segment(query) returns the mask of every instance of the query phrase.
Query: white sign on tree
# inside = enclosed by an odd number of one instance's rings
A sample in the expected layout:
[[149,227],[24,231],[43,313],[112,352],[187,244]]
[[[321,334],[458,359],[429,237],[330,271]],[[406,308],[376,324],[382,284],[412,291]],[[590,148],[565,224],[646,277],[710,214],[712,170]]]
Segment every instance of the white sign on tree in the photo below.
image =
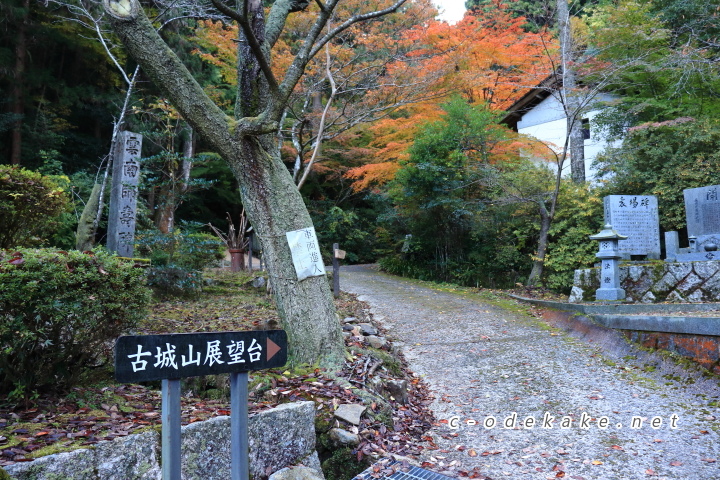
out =
[[325,275],[325,267],[321,255],[314,227],[310,227],[304,229],[288,232],[286,234],[298,280],[302,280],[314,276],[320,276]]

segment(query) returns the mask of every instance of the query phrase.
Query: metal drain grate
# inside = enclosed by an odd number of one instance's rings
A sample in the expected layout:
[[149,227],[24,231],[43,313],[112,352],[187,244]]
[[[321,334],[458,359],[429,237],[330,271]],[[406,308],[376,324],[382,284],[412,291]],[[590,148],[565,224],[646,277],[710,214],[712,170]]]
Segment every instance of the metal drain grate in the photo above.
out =
[[418,467],[413,467],[407,472],[400,470],[384,478],[392,480],[456,480],[450,477]]
[[353,480],[457,480],[451,477],[418,467],[408,465],[407,462],[399,462],[393,459],[383,459],[353,478]]

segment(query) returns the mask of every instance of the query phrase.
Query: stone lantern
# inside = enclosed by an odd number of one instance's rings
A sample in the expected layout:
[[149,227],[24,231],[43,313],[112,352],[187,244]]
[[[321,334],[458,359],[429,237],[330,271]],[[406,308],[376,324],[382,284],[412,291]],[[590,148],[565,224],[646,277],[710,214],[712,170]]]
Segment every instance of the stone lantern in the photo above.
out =
[[620,286],[619,263],[621,256],[619,252],[619,241],[629,238],[620,234],[613,229],[611,225],[606,224],[602,231],[594,235],[589,236],[590,239],[599,241],[599,251],[595,256],[601,260],[600,279],[600,288],[596,290],[596,300],[599,301],[605,300],[614,301],[624,300],[625,296],[625,292]]

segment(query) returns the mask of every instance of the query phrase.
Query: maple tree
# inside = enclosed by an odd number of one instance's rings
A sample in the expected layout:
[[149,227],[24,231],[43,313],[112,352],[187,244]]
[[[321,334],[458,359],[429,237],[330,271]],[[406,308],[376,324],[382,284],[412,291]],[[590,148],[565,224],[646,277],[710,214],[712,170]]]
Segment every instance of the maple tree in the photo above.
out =
[[[434,20],[412,30],[406,40],[419,47],[412,52],[417,62],[393,67],[406,69],[412,77],[424,80],[437,96],[445,96],[453,92],[459,93],[468,103],[476,105],[482,104],[495,111],[504,110],[522,93],[539,82],[547,72],[551,62],[547,55],[547,48],[552,42],[547,32],[534,33],[523,30],[524,18],[514,18],[501,6],[482,18],[468,13],[456,26]],[[406,106],[401,113],[376,122],[371,128],[374,135],[371,145],[376,148],[373,161],[350,170],[346,175],[355,181],[354,188],[359,190],[386,183],[394,177],[400,162],[408,159],[408,151],[421,125],[438,120],[443,112],[436,101],[429,100]]]
[[[437,12],[429,0],[411,0],[402,12],[388,15],[383,21],[351,26],[326,45],[323,52],[309,62],[304,76],[294,89],[282,118],[279,134],[285,142],[282,151],[285,161],[290,164],[296,184],[301,188],[311,171],[330,173],[343,169],[342,164],[321,153],[320,145],[332,139],[346,146],[355,137],[355,133],[344,134],[356,126],[373,121],[404,105],[437,96],[426,88],[426,82],[418,82],[410,70],[399,68],[412,60],[413,43],[406,40],[408,30],[431,20]],[[223,102],[230,87],[237,84],[237,53],[236,49],[237,27],[215,22],[202,22],[195,39],[200,47],[195,51],[203,60],[218,68],[221,83],[206,90],[216,101]],[[312,16],[317,14],[312,7],[288,18],[285,31],[275,43],[272,70],[278,76],[285,75],[300,41],[312,25]],[[338,6],[338,15],[347,15],[362,8],[363,1],[351,0]],[[349,152],[339,157],[352,157],[354,153]]]

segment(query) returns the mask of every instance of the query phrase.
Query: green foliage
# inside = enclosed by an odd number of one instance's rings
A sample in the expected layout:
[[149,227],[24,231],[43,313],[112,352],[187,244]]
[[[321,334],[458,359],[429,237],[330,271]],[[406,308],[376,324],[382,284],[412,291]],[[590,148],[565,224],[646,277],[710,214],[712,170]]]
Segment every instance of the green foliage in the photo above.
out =
[[470,240],[474,214],[489,197],[489,189],[485,188],[483,182],[491,149],[499,134],[490,128],[494,117],[487,109],[474,108],[458,97],[443,106],[446,113],[445,118],[422,128],[410,150],[411,160],[403,164],[390,186],[390,196],[396,206],[398,219],[413,236],[412,256],[422,258],[422,262],[441,275],[446,275],[451,263],[465,260],[464,247]]
[[717,42],[710,39],[717,38],[718,29],[716,17],[696,15],[700,12],[714,11],[714,5],[693,0],[689,1],[662,0],[657,2],[638,2],[634,0],[624,0],[617,2],[601,4],[587,21],[591,32],[589,40],[598,57],[589,66],[597,68],[584,81],[592,83],[596,76],[602,81],[611,80],[602,90],[621,96],[622,101],[595,119],[611,128],[611,133],[621,136],[627,126],[649,121],[665,121],[687,116],[717,116],[720,112],[720,71],[717,67]]
[[361,217],[361,210],[344,210],[338,206],[333,205],[328,208],[324,208],[330,202],[313,202],[310,210],[316,230],[323,257],[330,262],[332,258],[332,245],[338,242],[340,249],[345,250],[347,254],[344,263],[366,263],[375,261],[380,249],[386,248],[387,237],[382,230],[370,223],[367,217]]
[[75,251],[66,252],[43,249],[21,249],[17,251],[0,251],[0,387],[0,391],[17,400],[29,398],[35,390],[62,390],[72,385],[88,366],[108,358],[108,342],[133,327],[143,316],[150,298],[149,291],[145,286],[144,272],[130,263],[102,251],[86,254]]
[[168,234],[153,230],[140,231],[136,235],[137,254],[150,259],[155,266],[162,266],[173,265],[191,270],[201,271],[202,269],[212,265],[224,258],[224,245],[216,236],[206,233],[199,233],[177,228]]
[[544,1],[520,0],[498,5],[497,0],[466,0],[465,5],[467,9],[474,11],[475,15],[481,16],[499,8],[504,8],[515,18],[522,17],[527,20],[523,27],[529,31],[537,32],[544,28],[549,27],[555,24],[554,13],[554,5]]
[[194,161],[191,174],[194,181],[208,185],[212,184],[212,188],[200,190],[194,189],[184,194],[182,202],[176,212],[176,216],[187,220],[213,224],[222,230],[227,231],[228,226],[226,212],[230,213],[232,219],[237,219],[243,209],[240,200],[237,182],[232,172],[224,160],[217,155],[204,153],[195,157],[202,157],[202,161]]
[[621,147],[610,149],[597,159],[602,174],[610,173],[603,195],[618,194],[657,195],[660,215],[661,228],[666,231],[683,229],[686,225],[683,190],[713,184],[720,167],[720,121],[713,119],[694,120],[687,118],[673,121],[642,125],[631,130]]
[[[21,165],[35,170],[43,163],[44,152],[56,151],[68,174],[91,167],[107,149],[105,141],[109,136],[120,93],[117,88],[121,81],[115,67],[109,60],[101,44],[93,38],[94,32],[87,30],[80,22],[59,21],[54,13],[67,18],[69,9],[50,3],[28,2],[29,9],[23,8],[24,0],[4,0],[0,5],[0,15],[3,27],[0,31],[0,89],[3,99],[9,99],[15,87],[19,88],[24,110],[12,120],[20,120],[22,129]],[[8,162],[10,135],[0,135],[0,162]],[[18,46],[27,53],[22,72],[17,71],[15,50]],[[26,31],[24,44],[18,45],[23,37],[17,33],[22,29]],[[0,119],[0,130],[5,122]]]
[[368,467],[369,463],[366,459],[358,461],[357,456],[352,453],[352,449],[348,448],[341,448],[334,451],[328,459],[322,462],[322,470],[324,475],[327,480],[350,480]]
[[555,219],[550,230],[550,241],[545,263],[543,284],[549,289],[564,293],[568,293],[573,283],[574,270],[591,267],[596,262],[597,242],[590,241],[588,237],[599,232],[602,227],[603,209],[602,198],[598,189],[591,188],[586,185],[579,185],[565,180],[561,187]]
[[[476,15],[482,16],[482,14],[500,8],[507,10],[514,18],[523,17],[526,21],[523,26],[527,31],[537,32],[545,28],[551,28],[556,24],[555,11],[555,3],[544,0],[515,0],[504,3],[496,0],[466,0],[465,5],[467,9],[474,10]],[[580,15],[587,6],[592,3],[590,0],[576,0],[570,3],[571,15],[575,16]]]
[[22,245],[27,246],[40,243],[51,235],[59,216],[64,212],[68,204],[68,198],[66,193],[59,183],[60,178],[52,178],[26,169],[4,165],[0,165],[0,226],[0,248],[11,248]]
[[202,287],[202,269],[215,264],[224,257],[224,244],[215,236],[210,234],[187,231],[176,229],[167,234],[152,230],[139,232],[136,236],[137,254],[150,258],[153,266],[149,269],[147,284],[157,293],[163,296],[191,296],[199,293]]
[[422,129],[411,149],[411,159],[401,167],[390,187],[390,196],[396,206],[395,214],[384,217],[384,222],[402,238],[408,233],[413,236],[404,254],[383,259],[381,266],[391,272],[422,279],[446,281],[472,286],[508,286],[522,280],[529,267],[528,259],[533,246],[528,241],[536,232],[534,203],[529,199],[515,200],[521,191],[542,190],[538,195],[544,195],[545,173],[530,164],[508,156],[501,147],[508,134],[494,123],[495,115],[484,108],[470,106],[458,98],[444,105],[446,116],[441,120]]
[[153,289],[153,291],[161,297],[193,297],[199,294],[202,290],[203,278],[201,272],[173,265],[151,266],[148,272],[147,285]]
[[718,51],[717,39],[720,35],[720,24],[717,20],[717,4],[703,0],[656,0],[651,3],[654,10],[672,31],[677,39],[679,45],[696,44],[709,47],[716,52]]

